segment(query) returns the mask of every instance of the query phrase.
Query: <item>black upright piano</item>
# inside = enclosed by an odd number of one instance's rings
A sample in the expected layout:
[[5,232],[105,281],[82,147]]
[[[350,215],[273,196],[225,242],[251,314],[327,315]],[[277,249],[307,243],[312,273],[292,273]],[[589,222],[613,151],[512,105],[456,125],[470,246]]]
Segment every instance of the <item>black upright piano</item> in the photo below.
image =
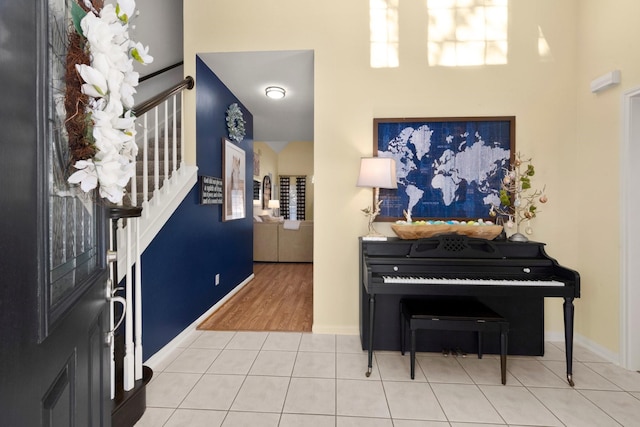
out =
[[[509,355],[544,355],[544,297],[564,297],[563,305],[567,376],[568,382],[573,386],[572,369],[574,298],[580,297],[580,278],[578,272],[562,266],[544,252],[544,243],[530,242],[493,241],[452,234],[447,234],[431,238],[415,240],[391,238],[385,241],[370,241],[360,238],[360,329],[362,348],[368,350],[368,376],[372,369],[372,350],[400,350],[399,325],[399,300],[406,296],[421,296],[439,298],[447,296],[474,296],[509,321]],[[443,342],[455,339],[455,345],[469,346],[468,351],[476,351],[473,335],[448,334],[438,337],[431,333],[418,338],[417,351],[441,351]],[[493,347],[486,341],[485,353],[499,353],[498,343]]]

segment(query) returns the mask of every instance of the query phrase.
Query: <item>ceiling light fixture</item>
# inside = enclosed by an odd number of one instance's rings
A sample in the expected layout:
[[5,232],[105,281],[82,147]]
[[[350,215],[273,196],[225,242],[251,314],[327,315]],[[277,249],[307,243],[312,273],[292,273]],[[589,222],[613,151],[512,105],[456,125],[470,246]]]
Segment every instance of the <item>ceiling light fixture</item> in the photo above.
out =
[[270,86],[265,89],[266,96],[272,99],[281,99],[285,97],[286,92],[284,88],[277,86]]

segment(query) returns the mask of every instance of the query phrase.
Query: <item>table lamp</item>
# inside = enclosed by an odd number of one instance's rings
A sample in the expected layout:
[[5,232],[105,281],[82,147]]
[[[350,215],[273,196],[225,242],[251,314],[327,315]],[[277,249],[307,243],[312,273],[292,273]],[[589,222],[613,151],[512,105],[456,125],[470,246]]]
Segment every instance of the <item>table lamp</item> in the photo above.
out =
[[381,236],[373,226],[373,222],[380,212],[379,208],[382,201],[379,200],[379,188],[397,189],[396,164],[395,159],[383,157],[370,157],[368,158],[361,158],[360,171],[357,183],[357,187],[364,187],[373,188],[374,192],[374,202],[372,207],[368,207],[362,210],[368,218],[368,233],[366,237]]
[[273,209],[273,216],[279,216],[280,201],[276,199],[272,199],[268,201],[268,208]]

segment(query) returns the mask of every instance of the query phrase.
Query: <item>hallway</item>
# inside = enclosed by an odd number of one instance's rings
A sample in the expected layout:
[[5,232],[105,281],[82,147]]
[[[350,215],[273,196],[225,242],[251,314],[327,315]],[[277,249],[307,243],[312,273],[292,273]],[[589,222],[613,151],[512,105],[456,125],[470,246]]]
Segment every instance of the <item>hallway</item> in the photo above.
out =
[[482,360],[470,355],[466,357],[444,357],[438,353],[418,353],[415,382],[409,379],[409,357],[396,352],[376,352],[372,376],[365,377],[366,353],[361,350],[359,336],[325,335],[294,332],[271,332],[195,331],[176,350],[156,366],[152,366],[154,376],[147,390],[147,411],[135,427],[181,426],[324,427],[419,427],[572,426],[580,427],[637,426],[640,418],[640,375],[617,367],[578,345],[574,349],[574,390],[565,382],[563,344],[546,342],[546,357],[510,357],[508,362],[507,386],[500,385],[499,362],[495,355],[486,355]]
[[210,316],[197,327],[201,330],[234,331],[276,331],[311,332],[313,321],[313,263],[266,263],[256,262],[253,267],[254,279],[246,285]]

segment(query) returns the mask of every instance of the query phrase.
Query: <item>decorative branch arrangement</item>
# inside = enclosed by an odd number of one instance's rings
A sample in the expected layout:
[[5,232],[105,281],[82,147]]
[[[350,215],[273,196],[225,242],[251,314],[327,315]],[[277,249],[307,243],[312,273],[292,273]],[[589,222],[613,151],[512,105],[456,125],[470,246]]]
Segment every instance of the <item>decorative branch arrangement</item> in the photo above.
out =
[[519,231],[523,221],[526,221],[525,233],[529,235],[534,233],[529,221],[536,216],[538,212],[536,202],[546,203],[548,199],[544,191],[546,187],[541,191],[532,189],[531,184],[531,179],[535,174],[535,169],[530,159],[523,160],[520,153],[516,153],[514,163],[509,169],[505,169],[505,175],[501,184],[499,205],[492,205],[489,212],[490,216],[495,217],[499,215],[507,218],[505,225],[509,230],[515,228],[516,232],[509,237],[509,240],[525,242],[529,239]]

